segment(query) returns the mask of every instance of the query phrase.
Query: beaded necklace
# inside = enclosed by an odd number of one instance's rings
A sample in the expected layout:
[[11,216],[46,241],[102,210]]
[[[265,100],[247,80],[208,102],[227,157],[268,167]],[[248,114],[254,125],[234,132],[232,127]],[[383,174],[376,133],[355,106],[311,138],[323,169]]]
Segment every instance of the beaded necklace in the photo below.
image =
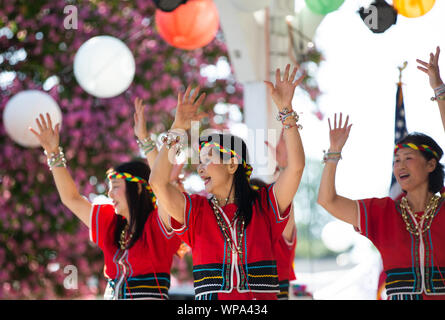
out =
[[126,224],[121,233],[119,242],[121,251],[122,250],[125,250],[127,247],[133,236],[133,233],[132,233],[127,236],[128,230],[129,228],[129,224]]
[[[239,216],[237,211],[234,216],[233,220],[228,224],[227,223],[222,215],[220,210],[222,210],[219,206],[218,201],[214,196],[211,199],[212,206],[218,225],[223,233],[228,245],[230,251],[236,252],[241,263],[242,263],[243,259],[243,246],[242,246],[245,228],[245,221],[243,216]],[[242,287],[244,282],[247,285],[248,290],[251,291],[250,285],[247,279],[247,275],[243,267],[241,267],[241,274],[245,278],[239,282]],[[234,223],[237,239],[237,243],[235,244],[232,238],[231,233],[231,228]],[[236,224],[237,218],[240,220],[240,223]]]
[[412,212],[406,197],[402,197],[400,204],[401,211],[403,219],[406,225],[406,230],[412,234],[418,236],[426,231],[430,229],[433,218],[438,205],[441,198],[440,196],[433,195],[426,207],[426,208],[423,214],[420,218],[420,221],[425,221],[422,225],[422,230],[419,230],[416,223],[409,217],[409,213],[410,215],[415,216]]
[[[221,214],[219,207],[218,201],[214,196],[211,200],[213,210],[219,226],[222,231],[225,238],[231,250],[235,249],[238,254],[242,254],[242,241],[244,234],[244,228],[245,223],[243,215],[239,217],[236,212],[232,222],[228,224],[227,223]],[[237,243],[233,240],[229,230],[232,226],[232,223],[235,223],[237,218],[239,218],[241,222],[238,226],[241,226],[236,230],[237,236]]]

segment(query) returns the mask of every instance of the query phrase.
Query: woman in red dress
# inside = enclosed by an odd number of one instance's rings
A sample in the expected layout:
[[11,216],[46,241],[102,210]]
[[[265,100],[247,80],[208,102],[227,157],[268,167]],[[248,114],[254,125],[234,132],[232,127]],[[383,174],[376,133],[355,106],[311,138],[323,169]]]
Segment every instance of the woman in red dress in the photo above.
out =
[[252,170],[247,153],[247,146],[240,138],[230,135],[215,134],[200,137],[200,164],[197,170],[205,184],[206,191],[213,196],[209,199],[202,196],[182,193],[169,183],[168,179],[172,166],[168,153],[176,150],[180,138],[191,126],[191,121],[198,120],[206,115],[197,111],[205,96],[198,97],[199,89],[191,94],[191,87],[187,89],[185,95],[179,94],[174,123],[155,162],[150,178],[150,182],[161,206],[165,208],[171,218],[171,228],[192,248],[195,295],[196,299],[276,299],[279,288],[276,262],[272,246],[282,234],[287,222],[292,200],[297,190],[304,167],[304,153],[297,125],[297,116],[292,110],[291,103],[295,88],[301,82],[302,77],[294,81],[297,71],[296,67],[289,77],[289,64],[282,79],[278,68],[276,75],[276,84],[267,82],[285,129],[284,137],[288,154],[288,164],[275,183],[256,191],[250,185],[249,181]]
[[[338,123],[335,114],[333,128],[329,119],[330,137],[330,148],[324,158],[325,164],[319,191],[318,203],[337,218],[351,224],[363,235],[370,239],[380,252],[386,277],[386,293],[389,300],[445,299],[445,227],[445,199],[443,195],[444,179],[444,168],[440,161],[444,153],[439,145],[429,136],[418,133],[413,133],[401,139],[394,148],[394,157],[393,172],[404,193],[396,201],[388,197],[363,199],[355,201],[338,195],[335,188],[335,175],[338,162],[341,158],[341,151],[348,138],[351,127],[348,123],[348,117],[343,125],[341,113]],[[427,68],[419,67],[430,76],[430,83],[435,92],[435,98],[439,103],[442,120],[445,119],[444,109],[445,87],[439,76],[438,67],[439,47],[435,55],[431,53],[429,64],[421,62]]]
[[134,161],[121,164],[107,171],[109,186],[108,196],[112,200],[112,204],[94,204],[80,194],[71,175],[66,167],[66,160],[62,150],[59,146],[59,124],[53,127],[50,117],[47,113],[46,118],[42,115],[36,120],[39,132],[30,129],[37,137],[48,158],[48,164],[56,184],[62,203],[70,209],[90,230],[90,240],[100,247],[104,255],[104,274],[108,281],[107,288],[104,295],[104,299],[168,299],[168,291],[170,284],[170,270],[173,257],[181,242],[174,233],[166,227],[168,223],[165,216],[161,216],[155,204],[155,197],[148,183],[150,170],[146,163]]

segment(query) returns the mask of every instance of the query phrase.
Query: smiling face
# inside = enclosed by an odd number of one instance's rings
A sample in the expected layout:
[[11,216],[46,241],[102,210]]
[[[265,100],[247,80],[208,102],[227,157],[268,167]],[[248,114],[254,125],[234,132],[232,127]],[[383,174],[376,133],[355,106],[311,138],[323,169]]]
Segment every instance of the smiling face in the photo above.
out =
[[220,197],[227,197],[228,193],[232,184],[234,172],[236,171],[237,166],[236,162],[233,158],[228,161],[223,161],[220,156],[220,153],[211,147],[204,147],[200,153],[200,163],[197,169],[197,172],[204,181],[205,185],[205,190],[209,193],[211,193]]
[[393,171],[397,181],[400,185],[402,189],[408,192],[423,187],[428,188],[429,177],[429,173],[433,171],[435,167],[435,160],[431,160],[427,161],[420,151],[409,148],[401,148],[396,152],[393,167]]
[[128,219],[129,214],[129,210],[126,195],[126,185],[125,180],[121,179],[110,179],[109,183],[109,187],[108,196],[112,199],[116,214],[118,214]]

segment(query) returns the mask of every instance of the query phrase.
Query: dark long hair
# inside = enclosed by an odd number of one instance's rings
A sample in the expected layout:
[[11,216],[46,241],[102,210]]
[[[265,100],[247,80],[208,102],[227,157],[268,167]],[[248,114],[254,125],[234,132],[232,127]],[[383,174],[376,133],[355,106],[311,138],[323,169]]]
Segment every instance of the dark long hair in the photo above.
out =
[[[126,198],[129,210],[130,221],[129,230],[133,232],[133,236],[126,248],[132,247],[135,242],[142,236],[145,224],[149,215],[153,212],[154,208],[151,195],[145,187],[141,185],[142,190],[139,194],[138,189],[139,183],[133,182],[125,181],[126,187]],[[144,179],[148,182],[150,174],[150,169],[146,163],[138,160],[123,163],[107,171],[108,172],[113,170],[119,173],[123,173],[125,172]],[[122,231],[126,224],[125,218],[117,214],[117,222],[114,234],[114,242],[119,248],[119,242]]]
[[[238,208],[238,214],[244,217],[245,225],[247,227],[251,220],[253,212],[253,205],[259,198],[259,193],[252,188],[247,178],[246,171],[242,164],[239,164],[237,169],[234,174],[234,180],[233,180],[235,192],[235,203]],[[201,146],[201,142],[215,142],[221,145],[227,150],[233,150],[249,165],[249,159],[247,147],[243,140],[239,137],[228,134],[212,134],[210,135],[200,137],[199,142]],[[220,156],[223,161],[231,159],[231,155],[220,152]],[[260,205],[259,201],[257,205]]]
[[444,185],[444,166],[439,162],[443,155],[443,151],[439,145],[432,138],[427,135],[422,133],[415,132],[409,134],[405,137],[398,141],[397,144],[403,144],[412,143],[418,145],[424,144],[429,146],[433,150],[437,153],[438,157],[436,158],[431,152],[419,150],[423,157],[428,161],[432,159],[436,159],[436,166],[434,170],[429,174],[428,188],[430,192],[434,193],[440,192]]

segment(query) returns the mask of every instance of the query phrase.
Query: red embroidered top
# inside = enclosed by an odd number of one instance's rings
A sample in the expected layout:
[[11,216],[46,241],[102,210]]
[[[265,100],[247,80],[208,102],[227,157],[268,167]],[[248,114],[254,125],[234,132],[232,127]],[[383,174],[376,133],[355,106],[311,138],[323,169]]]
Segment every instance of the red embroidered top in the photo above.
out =
[[[356,201],[359,208],[359,232],[371,240],[380,252],[382,257],[383,267],[387,277],[386,282],[387,295],[389,299],[445,299],[445,211],[444,198],[441,199],[432,219],[431,228],[425,231],[421,236],[417,236],[407,231],[405,222],[402,217],[400,206],[400,201],[394,201],[389,197],[381,199],[373,198]],[[412,224],[416,218],[409,214],[408,214]],[[416,220],[420,224],[424,223]]]
[[277,267],[278,275],[279,280],[280,292],[277,297],[279,299],[288,299],[289,293],[289,281],[297,279],[294,272],[293,263],[295,255],[295,251],[297,242],[296,227],[294,228],[291,241],[286,240],[283,235],[279,239],[275,244],[275,255],[277,263]]
[[173,232],[168,232],[162,222],[156,209],[147,218],[142,236],[136,241],[132,247],[126,250],[121,250],[114,242],[114,233],[117,220],[117,216],[113,206],[109,204],[95,204],[92,209],[90,217],[90,240],[96,244],[102,249],[104,256],[104,274],[108,281],[105,299],[121,299],[139,298],[164,299],[168,298],[168,291],[170,284],[170,272],[173,256],[178,249],[181,241]]
[[275,299],[279,289],[276,260],[273,248],[274,244],[280,237],[285,228],[291,205],[283,213],[279,212],[273,189],[273,184],[259,190],[259,200],[254,204],[252,218],[248,226],[243,231],[242,243],[238,243],[241,230],[241,223],[239,218],[235,216],[238,207],[233,203],[219,209],[225,222],[229,227],[232,241],[242,249],[240,253],[230,250],[228,242],[217,222],[216,216],[208,199],[202,196],[184,193],[185,203],[184,222],[183,226],[172,218],[171,223],[173,229],[192,249],[194,283],[196,299]]

